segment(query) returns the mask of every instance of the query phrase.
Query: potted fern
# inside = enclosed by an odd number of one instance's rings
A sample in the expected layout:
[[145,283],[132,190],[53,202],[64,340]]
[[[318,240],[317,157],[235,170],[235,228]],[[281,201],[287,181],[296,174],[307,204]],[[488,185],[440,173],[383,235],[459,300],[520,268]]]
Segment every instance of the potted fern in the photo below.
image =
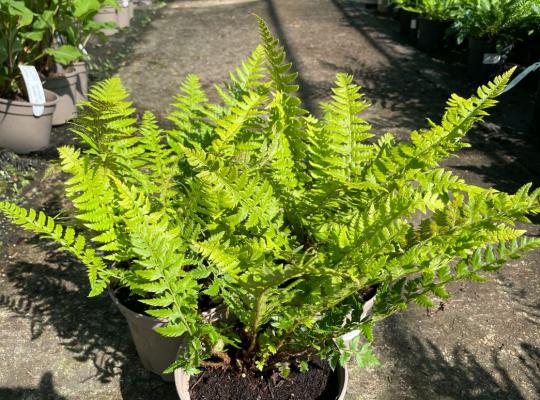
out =
[[418,22],[418,13],[415,9],[419,0],[394,0],[393,3],[398,8],[399,12],[400,35],[408,37],[414,41],[415,41],[417,36]]
[[469,52],[468,57],[468,71],[471,76],[482,79],[498,72],[503,64],[510,49],[516,38],[516,32],[520,31],[532,21],[538,22],[538,14],[539,10],[537,0],[470,0],[464,3],[463,11],[456,14],[454,28],[457,33],[458,44],[468,39]]
[[[529,238],[513,224],[540,210],[540,189],[530,193],[528,184],[513,195],[470,185],[439,166],[439,162],[468,145],[460,141],[475,122],[482,119],[510,78],[511,71],[497,78],[468,100],[453,94],[441,123],[411,134],[410,142],[397,143],[391,133],[375,138],[369,125],[358,114],[368,106],[350,76],[338,73],[332,99],[323,104],[323,118],[317,119],[302,108],[295,79],[282,47],[259,19],[262,43],[219,90],[223,104],[209,102],[196,76],[188,76],[175,100],[169,119],[176,126],[167,132],[159,127],[154,116],[147,111],[139,122],[118,77],[94,85],[73,128],[84,144],[81,150],[68,146],[59,149],[62,168],[68,175],[65,192],[73,205],[73,227],[61,226],[53,217],[1,201],[0,211],[15,223],[56,242],[87,265],[92,296],[103,292],[109,285],[120,302],[155,319],[151,327],[165,337],[178,339],[179,355],[166,371],[174,372],[180,398],[259,399],[344,399],[346,388],[346,363],[353,357],[361,367],[378,363],[369,346],[374,323],[414,303],[431,305],[430,295],[446,298],[446,284],[461,279],[481,280],[481,272],[498,270],[508,258],[514,258],[540,245],[540,239]],[[363,333],[347,341],[343,336],[355,331]],[[189,389],[190,374],[205,374],[196,378]],[[375,304],[369,315],[369,298]]]
[[459,0],[418,0],[414,6],[409,9],[419,14],[417,38],[417,47],[421,50],[428,52],[432,52],[440,48],[445,36],[447,30],[451,25],[451,21],[454,15],[459,9],[460,4]]

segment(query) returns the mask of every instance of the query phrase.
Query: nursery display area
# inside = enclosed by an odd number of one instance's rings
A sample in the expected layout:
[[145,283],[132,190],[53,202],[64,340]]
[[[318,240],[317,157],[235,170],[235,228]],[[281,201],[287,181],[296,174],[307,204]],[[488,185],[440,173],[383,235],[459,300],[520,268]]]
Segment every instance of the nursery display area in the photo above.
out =
[[249,400],[540,399],[539,159],[540,99],[540,51],[540,3],[535,0],[197,0],[141,1],[76,0],[28,1],[0,0],[0,366],[0,399],[244,399]]

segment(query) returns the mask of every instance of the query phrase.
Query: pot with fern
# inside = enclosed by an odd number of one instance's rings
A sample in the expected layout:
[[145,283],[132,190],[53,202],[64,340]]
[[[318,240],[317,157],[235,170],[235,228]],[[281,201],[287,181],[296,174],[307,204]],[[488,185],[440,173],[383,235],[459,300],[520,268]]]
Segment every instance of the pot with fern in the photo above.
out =
[[464,3],[463,11],[456,13],[454,27],[457,34],[458,44],[468,39],[468,74],[476,79],[486,79],[501,71],[509,52],[517,37],[517,32],[520,32],[534,20],[537,24],[540,8],[535,0],[472,0]]
[[399,10],[398,17],[400,27],[399,29],[400,35],[407,37],[414,41],[416,40],[418,24],[418,19],[419,15],[415,8],[417,6],[418,0],[394,0],[393,3],[395,7]]
[[456,12],[459,12],[460,0],[417,0],[416,5],[408,9],[419,14],[418,23],[417,40],[416,45],[421,51],[432,52],[442,47],[446,32],[451,25],[451,20]]
[[44,91],[45,101],[41,110],[30,103],[19,65],[31,65],[45,55],[37,47],[43,33],[41,30],[32,28],[38,17],[21,1],[0,0],[0,53],[0,147],[19,153],[26,153],[41,150],[49,146],[52,123],[52,118],[58,102],[58,97],[50,91]]
[[[175,127],[164,131],[149,111],[139,120],[118,77],[94,85],[73,129],[83,143],[81,150],[68,145],[59,149],[62,170],[68,175],[65,188],[74,218],[69,227],[60,225],[53,217],[1,201],[0,211],[16,224],[54,241],[86,265],[93,296],[102,293],[111,283],[125,305],[133,301],[161,325],[154,329],[162,336],[180,341],[176,358],[164,373],[174,372],[180,398],[253,399],[343,399],[346,391],[346,364],[352,357],[361,367],[378,364],[370,346],[373,324],[415,302],[430,307],[432,296],[447,298],[446,284],[462,279],[482,280],[481,273],[498,270],[505,262],[539,246],[540,239],[530,238],[512,225],[540,211],[539,191],[524,185],[515,195],[469,185],[439,163],[468,145],[461,140],[476,121],[482,120],[511,77],[510,71],[482,88],[468,100],[453,94],[441,122],[412,133],[408,142],[398,143],[390,133],[375,138],[368,123],[358,115],[368,106],[350,75],[338,74],[332,98],[322,105],[322,115],[319,119],[302,108],[295,76],[278,41],[272,36],[263,21],[259,20],[262,43],[218,91],[222,102],[210,103],[197,77],[190,74],[182,85],[168,119]],[[377,289],[370,315],[366,293]],[[208,309],[221,309],[218,318],[208,318]],[[355,331],[362,333],[347,341],[347,334]]]

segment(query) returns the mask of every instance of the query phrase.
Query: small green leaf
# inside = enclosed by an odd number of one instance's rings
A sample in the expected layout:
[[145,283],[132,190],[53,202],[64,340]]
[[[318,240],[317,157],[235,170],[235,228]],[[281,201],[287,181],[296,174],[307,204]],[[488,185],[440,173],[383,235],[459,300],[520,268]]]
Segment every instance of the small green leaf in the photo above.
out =
[[375,355],[370,344],[366,343],[361,349],[361,350],[355,353],[355,357],[357,364],[359,368],[365,368],[380,365],[380,361]]

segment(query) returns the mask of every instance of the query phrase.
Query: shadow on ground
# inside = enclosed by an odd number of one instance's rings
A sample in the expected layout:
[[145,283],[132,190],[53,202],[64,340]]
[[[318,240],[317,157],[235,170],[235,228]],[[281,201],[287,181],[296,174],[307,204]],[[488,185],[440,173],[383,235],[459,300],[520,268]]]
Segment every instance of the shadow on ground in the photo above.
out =
[[[159,377],[143,369],[139,361],[125,321],[106,294],[93,298],[86,297],[89,287],[85,269],[77,260],[36,237],[17,243],[21,249],[27,249],[31,246],[36,246],[41,254],[47,254],[41,262],[20,261],[10,265],[4,270],[5,278],[13,288],[15,295],[0,295],[0,308],[7,309],[14,315],[29,321],[32,341],[41,338],[45,330],[52,328],[60,345],[69,351],[74,359],[82,363],[91,362],[95,371],[95,375],[84,379],[95,379],[104,384],[119,378],[123,399],[177,399],[173,384],[162,382]],[[51,374],[45,374],[42,379],[39,389],[29,389],[29,393],[44,393],[43,399],[56,398],[44,396],[53,393]],[[28,389],[17,389],[0,389],[0,398],[4,399],[2,390],[14,397]],[[76,371],[70,372],[76,375]]]
[[45,372],[41,378],[37,388],[24,388],[20,387],[12,388],[0,388],[0,398],[4,400],[38,399],[41,400],[67,400],[67,398],[59,394],[54,387],[53,377],[51,372]]

